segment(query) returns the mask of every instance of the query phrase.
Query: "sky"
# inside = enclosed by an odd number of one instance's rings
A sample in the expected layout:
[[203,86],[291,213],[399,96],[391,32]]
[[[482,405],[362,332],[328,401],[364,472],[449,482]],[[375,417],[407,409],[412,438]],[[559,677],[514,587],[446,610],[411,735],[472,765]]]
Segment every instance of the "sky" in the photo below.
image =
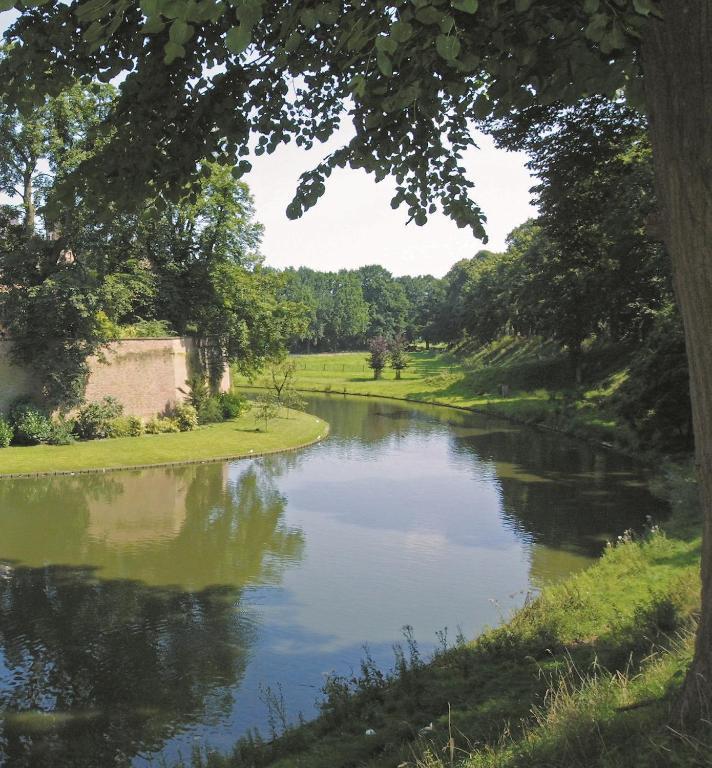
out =
[[378,263],[397,275],[430,273],[440,278],[458,260],[471,257],[483,246],[495,251],[503,249],[506,236],[512,229],[536,213],[530,202],[530,189],[535,183],[525,166],[527,156],[496,149],[489,137],[477,135],[478,147],[467,154],[464,164],[476,185],[470,194],[486,214],[489,243],[485,246],[466,229],[460,229],[440,212],[431,216],[425,226],[407,225],[407,208],[392,210],[389,203],[395,192],[395,182],[390,179],[377,183],[362,170],[338,169],[326,182],[326,193],[315,206],[297,221],[287,220],[285,210],[293,195],[300,173],[316,165],[329,148],[323,145],[306,152],[291,144],[279,148],[273,155],[250,158],[254,170],[245,178],[255,198],[257,218],[266,228],[262,249],[268,264],[276,267],[305,266],[321,270],[334,270]]
[[[536,213],[528,190],[535,184],[525,166],[526,155],[498,150],[487,136],[477,135],[478,149],[473,149],[466,155],[464,164],[476,186],[470,193],[487,217],[486,229],[490,242],[485,246],[466,229],[461,229],[440,213],[432,215],[425,226],[407,225],[406,207],[393,211],[389,203],[395,192],[395,181],[387,179],[378,184],[362,170],[337,169],[327,181],[327,190],[316,206],[297,221],[288,221],[285,210],[292,197],[301,173],[314,167],[327,152],[339,144],[318,145],[308,152],[291,144],[279,148],[274,154],[249,158],[254,167],[246,179],[255,198],[257,219],[266,227],[261,250],[268,264],[275,267],[306,266],[320,270],[334,270],[378,263],[397,275],[431,274],[440,278],[458,260],[471,257],[480,249],[503,250],[507,233]],[[0,34],[6,29],[16,12],[0,13]],[[345,128],[338,138],[343,141],[349,137]]]

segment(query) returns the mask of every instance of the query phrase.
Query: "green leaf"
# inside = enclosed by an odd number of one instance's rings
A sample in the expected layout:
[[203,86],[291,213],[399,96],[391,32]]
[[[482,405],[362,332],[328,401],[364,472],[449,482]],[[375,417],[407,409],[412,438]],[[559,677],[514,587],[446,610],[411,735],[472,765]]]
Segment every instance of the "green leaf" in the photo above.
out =
[[307,29],[313,29],[317,26],[318,20],[316,13],[313,8],[306,8],[300,12],[300,19],[301,21]]
[[148,34],[154,34],[159,33],[165,28],[165,24],[159,16],[155,16],[153,17],[149,17],[146,22],[141,29],[142,32]]
[[398,44],[394,38],[381,36],[375,39],[376,50],[387,54],[394,54],[398,48]]
[[599,9],[600,5],[600,0],[584,0],[583,8],[585,13],[588,15],[592,15],[596,13]]
[[585,36],[595,42],[600,42],[605,34],[608,21],[607,17],[602,14],[597,14],[592,17],[590,22],[587,26],[584,31]]
[[287,52],[292,52],[298,48],[302,41],[302,37],[300,33],[294,30],[290,35],[286,41],[284,47]]
[[379,69],[384,76],[389,77],[393,74],[393,67],[392,62],[388,55],[383,51],[379,50],[377,54],[377,64]]
[[255,26],[262,16],[262,5],[260,0],[243,0],[235,9],[236,15],[241,24],[251,29]]
[[445,35],[449,35],[455,27],[455,20],[450,14],[446,14],[441,17],[440,24],[441,33]]
[[448,61],[454,61],[460,52],[461,46],[459,39],[453,35],[439,35],[436,39],[435,43],[438,54],[444,59]]
[[140,6],[141,10],[145,16],[149,18],[154,16],[159,13],[159,5],[158,0],[141,0]]
[[84,23],[102,18],[109,8],[108,0],[88,0],[75,9],[74,14]]
[[523,13],[529,10],[532,4],[532,0],[515,0],[515,9],[517,13]]
[[479,0],[452,0],[451,4],[454,9],[462,11],[469,14],[474,14],[478,9],[479,4]]
[[476,119],[483,120],[489,116],[492,110],[493,104],[486,95],[480,94],[475,101],[474,106],[474,112]]
[[639,14],[643,16],[647,16],[651,13],[653,9],[651,5],[650,0],[633,0],[634,10]]
[[339,15],[337,8],[331,4],[321,4],[316,9],[317,18],[321,22],[327,25],[333,25],[338,21]]
[[390,35],[397,43],[405,42],[412,36],[413,28],[409,22],[398,21],[391,25],[390,31]]
[[83,38],[86,42],[91,43],[98,41],[104,36],[104,25],[98,21],[94,21],[86,30],[83,34]]
[[164,60],[165,64],[169,65],[178,58],[182,58],[185,54],[185,48],[181,45],[175,43],[169,40],[164,47],[164,54],[165,52]]
[[359,97],[363,97],[366,89],[366,80],[363,76],[359,75],[354,77],[351,81],[350,86],[352,91],[355,95]]
[[627,39],[622,29],[618,24],[614,24],[609,33],[605,35],[601,42],[601,46],[604,52],[624,49],[627,45]]
[[251,31],[247,26],[240,25],[229,30],[225,38],[225,44],[228,50],[232,53],[238,55],[244,52],[249,46],[251,42]]
[[185,22],[180,20],[175,20],[171,25],[169,31],[169,40],[174,43],[180,46],[184,45],[191,37],[193,33],[193,27]]
[[416,18],[421,24],[430,25],[439,24],[443,17],[443,13],[432,6],[429,5],[416,11]]

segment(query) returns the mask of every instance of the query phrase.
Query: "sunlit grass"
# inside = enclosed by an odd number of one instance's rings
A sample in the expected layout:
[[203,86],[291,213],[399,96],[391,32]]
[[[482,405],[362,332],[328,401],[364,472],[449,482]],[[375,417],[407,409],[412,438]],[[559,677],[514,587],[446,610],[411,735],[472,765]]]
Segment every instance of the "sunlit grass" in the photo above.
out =
[[256,423],[254,415],[249,413],[233,421],[201,427],[191,432],[81,442],[66,446],[47,446],[13,447],[0,449],[0,475],[83,471],[198,461],[205,461],[228,457],[235,458],[292,448],[315,441],[326,434],[328,426],[324,421],[309,414],[297,412],[284,413],[266,426]]

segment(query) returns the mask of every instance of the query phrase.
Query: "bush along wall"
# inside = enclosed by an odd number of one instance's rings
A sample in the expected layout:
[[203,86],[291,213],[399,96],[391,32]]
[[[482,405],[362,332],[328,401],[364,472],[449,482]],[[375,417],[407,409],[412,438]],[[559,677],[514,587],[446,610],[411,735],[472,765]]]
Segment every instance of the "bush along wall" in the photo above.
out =
[[237,418],[249,408],[249,402],[243,397],[235,393],[222,393],[211,396],[206,389],[204,396],[199,393],[197,399],[192,396],[163,415],[145,421],[140,417],[124,413],[123,406],[115,398],[106,397],[101,400],[82,404],[72,416],[53,415],[30,401],[19,401],[5,414],[0,414],[0,448],[6,448],[12,445],[66,445],[78,440],[83,441],[191,431],[202,425],[221,422]]

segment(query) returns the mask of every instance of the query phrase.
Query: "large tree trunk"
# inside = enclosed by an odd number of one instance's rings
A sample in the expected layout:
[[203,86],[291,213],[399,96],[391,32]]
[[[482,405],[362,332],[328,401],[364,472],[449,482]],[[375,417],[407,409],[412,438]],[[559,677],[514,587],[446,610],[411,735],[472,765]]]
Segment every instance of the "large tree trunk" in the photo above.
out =
[[694,658],[674,715],[682,723],[693,726],[712,712],[712,0],[663,0],[664,21],[649,21],[643,42],[643,64],[663,236],[672,260],[675,289],[684,323],[690,374],[696,457],[704,516],[702,559],[702,607]]

